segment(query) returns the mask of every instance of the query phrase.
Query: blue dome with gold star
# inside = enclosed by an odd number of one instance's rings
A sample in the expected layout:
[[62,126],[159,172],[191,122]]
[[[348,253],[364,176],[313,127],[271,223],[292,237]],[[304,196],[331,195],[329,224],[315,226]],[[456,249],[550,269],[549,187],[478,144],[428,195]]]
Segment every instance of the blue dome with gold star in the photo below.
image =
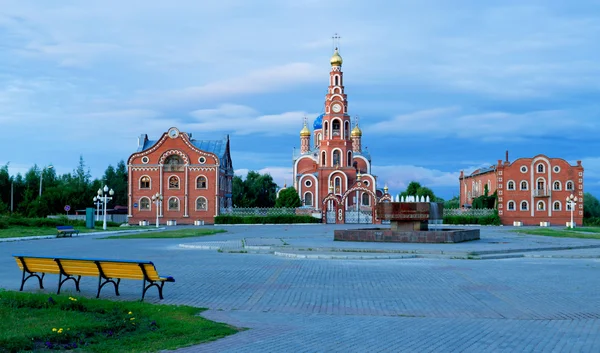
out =
[[315,120],[313,124],[313,130],[322,129],[322,121],[325,114],[320,114]]

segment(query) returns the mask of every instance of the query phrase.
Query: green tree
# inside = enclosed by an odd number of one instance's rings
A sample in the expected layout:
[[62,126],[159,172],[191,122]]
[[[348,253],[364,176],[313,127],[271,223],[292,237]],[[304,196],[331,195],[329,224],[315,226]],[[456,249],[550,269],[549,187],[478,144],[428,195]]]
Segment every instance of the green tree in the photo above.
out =
[[584,218],[587,218],[600,217],[600,201],[594,196],[590,193],[586,192],[585,194],[584,192],[584,199],[583,203],[584,207]]
[[454,196],[450,199],[445,201],[444,204],[444,208],[447,209],[455,209],[460,208],[460,200],[458,196]]
[[434,193],[430,188],[423,186],[419,183],[415,181],[411,181],[408,185],[406,190],[398,195],[401,197],[412,196],[416,196],[421,197],[422,195],[425,199],[428,195],[431,202],[443,202],[443,199],[436,197]]
[[277,185],[273,181],[272,177],[268,174],[261,175],[260,173],[253,171],[249,171],[244,181],[238,176],[234,176],[233,180],[232,191],[233,202],[236,207],[272,207],[275,205]]
[[295,188],[289,187],[280,191],[280,192],[276,200],[275,207],[287,207],[291,208],[300,207],[302,203]]

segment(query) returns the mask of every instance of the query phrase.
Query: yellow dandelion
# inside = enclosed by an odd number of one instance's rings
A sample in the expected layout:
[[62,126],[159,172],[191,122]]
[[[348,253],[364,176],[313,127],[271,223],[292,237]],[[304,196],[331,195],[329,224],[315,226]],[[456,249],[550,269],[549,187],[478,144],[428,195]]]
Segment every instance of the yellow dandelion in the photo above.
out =
[[52,331],[55,332],[58,330],[56,328],[52,328]]
[[130,321],[135,320],[135,317],[131,317],[133,318],[130,318]]
[[134,314],[130,311],[127,313],[130,315]]

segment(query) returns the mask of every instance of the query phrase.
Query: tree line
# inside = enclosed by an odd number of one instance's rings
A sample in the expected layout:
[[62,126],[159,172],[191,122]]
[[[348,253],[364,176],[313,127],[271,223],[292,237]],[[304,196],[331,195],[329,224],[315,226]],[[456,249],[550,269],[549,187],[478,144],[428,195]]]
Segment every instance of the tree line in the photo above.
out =
[[[44,168],[34,165],[24,174],[19,173],[13,177],[9,173],[9,164],[0,167],[0,214],[15,213],[28,217],[44,217],[50,214],[65,214],[64,206],[69,205],[72,215],[77,210],[82,210],[88,207],[95,207],[93,199],[97,194],[98,189],[107,185],[114,190],[114,196],[108,205],[109,209],[116,205],[127,206],[127,168],[123,160],[117,163],[116,167],[109,165],[101,179],[92,179],[90,169],[86,167],[83,157],[80,157],[78,166],[70,173],[58,175],[55,169],[48,167]],[[40,197],[40,183],[42,188]]]

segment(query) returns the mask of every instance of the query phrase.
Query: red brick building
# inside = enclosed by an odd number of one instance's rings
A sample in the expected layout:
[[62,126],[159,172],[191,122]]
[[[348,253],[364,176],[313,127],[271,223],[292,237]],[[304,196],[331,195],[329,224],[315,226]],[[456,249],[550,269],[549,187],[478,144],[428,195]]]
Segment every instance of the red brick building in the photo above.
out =
[[572,194],[578,198],[573,214],[574,224],[581,224],[583,219],[583,196],[584,190],[583,175],[584,169],[578,160],[576,165],[571,165],[562,158],[551,158],[544,155],[538,155],[532,158],[520,158],[511,163],[506,152],[506,161],[498,160],[497,165],[477,170],[467,176],[461,171],[459,179],[460,185],[460,202],[463,207],[470,207],[473,199],[484,194],[486,184],[490,195],[497,191],[498,199],[497,210],[504,225],[511,225],[515,222],[520,222],[524,225],[540,225],[540,222],[550,222],[550,225],[564,225],[571,220],[571,209],[565,200]]
[[214,217],[218,215],[221,207],[231,207],[232,178],[234,173],[230,153],[229,136],[222,140],[196,140],[189,134],[172,127],[157,140],[149,140],[146,134],[141,135],[138,141],[138,150],[128,158],[128,184],[129,224],[137,224],[144,219],[154,224],[157,216],[156,203],[151,198],[158,193],[164,198],[158,205],[158,215],[160,225],[168,220],[174,220],[179,224],[192,224],[196,221],[203,221],[208,224],[214,223]]
[[[341,57],[337,48],[330,60],[331,68],[327,93],[325,97],[324,112],[314,121],[312,134],[305,122],[300,134],[300,150],[295,152],[293,158],[293,174],[294,186],[305,206],[320,210],[323,206],[323,201],[330,192],[338,197],[346,209],[355,211],[364,210],[366,215],[374,206],[382,192],[377,193],[375,176],[371,174],[371,156],[361,147],[362,133],[357,121],[353,129],[350,115],[348,113],[348,101],[345,91]],[[359,184],[360,190],[354,189]],[[350,221],[348,215],[345,221]],[[311,145],[311,136],[314,143]]]

